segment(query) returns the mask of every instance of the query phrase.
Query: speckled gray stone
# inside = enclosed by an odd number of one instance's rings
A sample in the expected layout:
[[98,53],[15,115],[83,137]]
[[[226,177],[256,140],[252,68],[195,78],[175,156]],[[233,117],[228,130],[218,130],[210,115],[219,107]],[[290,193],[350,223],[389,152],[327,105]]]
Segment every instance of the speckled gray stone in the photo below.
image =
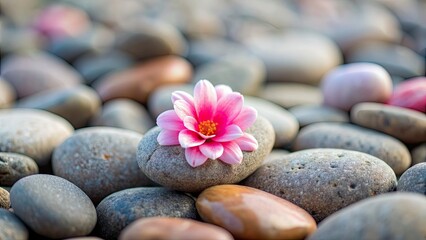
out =
[[0,152],[0,185],[5,186],[12,186],[15,182],[24,177],[29,175],[36,174],[39,172],[38,166],[34,160],[26,156],[21,154],[2,152]]
[[144,186],[149,185],[150,181],[139,169],[136,160],[136,150],[142,135],[133,131],[108,127],[92,127],[78,130],[70,137],[55,149],[52,159],[52,165],[54,174],[64,178],[72,182],[82,189],[92,200],[96,204],[111,193],[131,187]]
[[379,132],[354,125],[345,123],[316,123],[305,127],[300,131],[294,142],[294,150],[299,150],[313,148],[338,148],[359,151],[375,156],[386,162],[395,172],[398,175],[402,174],[411,164],[411,157],[407,148],[402,142],[392,137]]
[[14,90],[11,85],[0,77],[0,109],[2,108],[6,108],[10,107],[15,99],[15,94]]
[[311,149],[292,153],[263,165],[253,174],[243,181],[244,185],[260,189],[290,201],[309,212],[313,216],[316,221],[320,221],[335,212],[345,207],[362,199],[386,192],[393,191],[396,187],[396,176],[390,167],[378,158],[361,152],[339,149]]
[[414,165],[422,162],[426,162],[426,143],[424,143],[422,144],[417,146],[411,150],[412,161],[412,165]]
[[326,106],[322,105],[301,105],[290,108],[289,111],[291,113],[295,116],[299,123],[300,127],[303,127],[310,124],[322,122],[349,122],[349,117],[347,113],[339,109]]
[[419,143],[426,142],[426,115],[417,111],[405,108],[377,103],[358,103],[351,110],[351,121],[355,124],[383,132],[400,140],[406,143]]
[[19,153],[30,157],[35,160],[39,166],[47,165],[50,161],[51,156],[53,149],[74,132],[73,127],[64,119],[56,115],[43,110],[29,109],[4,109],[0,111],[0,152],[10,152]]
[[258,115],[262,116],[270,121],[274,129],[275,135],[275,142],[274,147],[281,147],[283,148],[287,146],[293,141],[297,134],[299,130],[299,125],[297,119],[289,112],[285,109],[278,105],[263,99],[255,97],[245,96],[245,105],[254,107],[258,111]]
[[270,152],[274,143],[274,132],[271,123],[263,117],[258,116],[258,118],[252,127],[246,131],[252,134],[257,139],[259,146],[257,150],[252,152],[243,152],[243,160],[241,164],[235,165],[229,165],[217,160],[209,160],[201,166],[194,168],[189,165],[185,158],[185,151],[180,145],[174,146],[160,146],[157,141],[157,137],[160,131],[158,127],[152,129],[146,134],[139,144],[137,152],[137,160],[140,168],[149,178],[163,186],[176,190],[187,192],[196,192],[201,191],[211,186],[228,183],[237,183],[252,173],[261,165],[263,161]]
[[102,109],[102,112],[91,121],[91,126],[106,126],[126,129],[135,131],[143,134],[155,125],[153,120],[143,105],[142,105],[137,102],[130,99],[115,99],[117,100],[112,100],[105,103]]
[[0,208],[0,239],[5,240],[27,240],[28,238],[28,231],[26,227],[18,217],[13,213],[5,209]]
[[31,108],[42,109],[58,115],[66,119],[76,128],[80,128],[86,126],[87,123],[100,109],[101,102],[99,97],[95,91],[91,88],[83,85],[77,85],[76,87],[64,89],[43,91],[28,97],[22,99],[16,103],[15,107],[20,108]]
[[20,179],[12,188],[10,194],[11,202],[15,214],[31,228],[36,233],[49,238],[62,238],[87,235],[91,232],[95,225],[97,220],[95,207],[86,194],[76,186],[70,182],[62,178],[51,175],[37,174]]
[[398,181],[397,191],[398,190],[399,191],[416,192],[421,194],[426,195],[426,162],[424,162],[415,165],[411,167],[402,174]]
[[107,239],[117,239],[121,231],[128,225],[137,219],[145,217],[161,216],[189,218],[196,219],[197,215],[194,199],[186,194],[173,191],[158,187],[152,187],[150,188],[135,188],[123,190],[110,195],[103,200],[96,208],[98,217],[97,231],[100,237]]
[[309,236],[307,240],[367,240],[371,239],[382,240],[415,240],[424,239],[426,235],[426,198],[420,194],[410,193],[389,193],[366,199],[345,208],[321,222],[316,232]]
[[1,187],[0,188],[0,210],[1,208],[8,209],[10,208],[10,196],[9,192]]

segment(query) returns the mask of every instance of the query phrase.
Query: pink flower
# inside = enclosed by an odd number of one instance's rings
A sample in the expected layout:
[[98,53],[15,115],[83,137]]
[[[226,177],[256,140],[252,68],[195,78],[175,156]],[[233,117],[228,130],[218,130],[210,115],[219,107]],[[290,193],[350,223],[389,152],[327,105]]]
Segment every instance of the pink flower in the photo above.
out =
[[172,95],[172,101],[174,105],[174,110],[169,110],[164,112],[158,116],[157,121],[158,126],[162,129],[157,139],[160,145],[181,145],[185,150],[185,156],[187,161],[193,168],[201,165],[209,159],[215,160],[218,159],[228,164],[237,164],[241,163],[243,156],[242,151],[253,151],[257,149],[258,145],[257,140],[250,134],[243,132],[255,122],[257,115],[256,110],[251,107],[243,106],[244,100],[243,96],[237,92],[233,92],[229,86],[223,85],[219,85],[215,87],[207,80],[201,80],[195,85],[194,92],[194,97],[187,93],[182,91],[175,91]]

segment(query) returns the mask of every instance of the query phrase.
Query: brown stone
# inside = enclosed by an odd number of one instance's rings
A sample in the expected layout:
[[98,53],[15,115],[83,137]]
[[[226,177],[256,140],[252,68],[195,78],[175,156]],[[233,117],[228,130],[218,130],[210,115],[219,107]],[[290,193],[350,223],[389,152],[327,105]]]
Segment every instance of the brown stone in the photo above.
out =
[[10,205],[10,195],[8,191],[0,187],[0,208],[2,208],[9,209]]
[[151,217],[149,218],[145,218],[139,219],[124,229],[121,233],[119,240],[150,240],[154,239],[159,240],[167,240],[171,239],[178,240],[197,240],[201,239],[208,240],[230,240],[234,239],[230,233],[223,229],[214,225],[196,221],[191,219],[164,217]]
[[316,230],[316,224],[314,219],[304,210],[288,201],[257,189],[236,185],[219,185],[204,190],[199,196],[196,203],[197,210],[203,220],[220,226],[231,232],[235,238],[240,239],[303,239]]
[[132,68],[116,73],[107,76],[95,84],[95,88],[104,102],[116,98],[129,98],[144,103],[146,102],[148,97],[153,90],[162,85],[169,84],[175,84],[189,82],[192,75],[192,68],[189,62],[182,58],[175,56],[167,56],[163,57],[159,57],[140,64]]

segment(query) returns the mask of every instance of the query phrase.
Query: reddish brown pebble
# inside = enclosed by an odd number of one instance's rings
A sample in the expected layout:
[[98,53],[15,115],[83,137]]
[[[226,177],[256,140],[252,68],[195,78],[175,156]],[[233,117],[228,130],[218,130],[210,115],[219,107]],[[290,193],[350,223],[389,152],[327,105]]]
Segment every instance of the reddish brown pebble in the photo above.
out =
[[312,217],[306,211],[290,202],[281,198],[257,189],[238,185],[219,185],[204,190],[199,196],[196,203],[197,210],[203,220],[220,226],[231,232],[235,238],[240,239],[303,239],[316,230],[316,223]]
[[234,239],[231,234],[222,228],[209,224],[189,219],[181,218],[159,217],[149,217],[140,219],[134,222],[123,230],[118,240],[167,240],[171,239],[176,240],[197,240],[201,239],[208,240],[232,240]]

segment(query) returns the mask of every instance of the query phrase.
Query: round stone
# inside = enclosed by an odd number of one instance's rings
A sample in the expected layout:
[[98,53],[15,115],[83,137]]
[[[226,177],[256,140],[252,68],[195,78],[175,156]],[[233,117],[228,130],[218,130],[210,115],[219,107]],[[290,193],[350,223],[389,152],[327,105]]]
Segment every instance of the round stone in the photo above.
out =
[[398,106],[415,110],[426,113],[426,77],[417,77],[419,78],[414,78],[406,80],[396,85],[392,95],[390,99],[386,102],[391,105]]
[[208,188],[197,197],[196,206],[199,214],[204,221],[223,227],[227,230],[237,239],[303,239],[316,230],[316,221],[306,211],[290,202],[276,196],[260,190],[248,187],[235,185],[219,185]]
[[146,133],[139,144],[137,152],[137,159],[140,169],[152,180],[157,183],[168,188],[185,192],[198,192],[215,185],[239,182],[255,171],[262,163],[273,147],[275,134],[272,126],[270,122],[264,118],[259,116],[254,125],[246,131],[251,134],[257,139],[259,146],[257,150],[250,152],[243,152],[243,159],[241,164],[235,165],[230,165],[218,160],[209,160],[201,166],[194,168],[189,165],[185,158],[185,149],[179,145],[175,146],[162,146],[158,144],[157,137],[161,129],[156,127]]
[[99,97],[95,91],[91,88],[83,85],[78,85],[78,86],[71,88],[56,90],[51,90],[43,91],[18,101],[15,107],[20,108],[32,108],[45,110],[61,116],[67,120],[76,128],[80,128],[86,126],[87,123],[100,109],[101,102]]
[[318,229],[313,235],[309,236],[308,240],[334,240],[345,239],[349,240],[368,239],[388,240],[407,239],[423,239],[426,233],[426,198],[420,194],[408,193],[389,193],[363,200],[348,207],[340,211],[321,222]]
[[74,132],[73,127],[64,119],[54,114],[42,110],[30,109],[15,109],[5,110],[0,110],[0,133],[0,152],[11,152],[23,154],[34,159],[39,166],[44,166],[50,163],[51,155],[55,147],[57,147],[64,140]]
[[148,188],[133,188],[120,191],[110,195],[103,200],[97,207],[98,221],[97,229],[99,236],[107,240],[112,239],[117,239],[122,230],[131,223],[138,219],[142,218],[159,216],[196,219],[197,215],[194,199],[186,194],[169,190],[164,188],[156,187]]
[[384,68],[376,64],[370,63],[353,63],[336,67],[324,77],[321,84],[321,88],[324,98],[324,104],[328,106],[335,107],[347,111],[354,105],[361,102],[376,102],[383,103],[389,100],[392,93],[392,82],[390,77]]
[[426,115],[414,110],[404,108],[376,103],[359,103],[352,108],[351,113],[351,121],[358,125],[383,132],[400,140],[406,143],[419,143],[426,142]]
[[292,83],[267,83],[264,87],[259,93],[259,97],[260,97],[275,103],[285,108],[290,108],[296,106],[310,104],[314,104],[319,105],[322,103],[323,99],[322,93],[318,87],[304,84]]
[[12,86],[7,82],[0,77],[0,109],[3,108],[7,108],[10,106],[11,106],[15,99],[15,92]]
[[17,182],[12,188],[10,194],[11,202],[15,214],[28,226],[35,232],[45,237],[54,238],[62,238],[87,235],[92,231],[96,224],[97,217],[95,207],[86,194],[76,186],[70,182],[62,178],[51,175],[38,174],[25,177]]
[[136,220],[122,231],[119,237],[119,240],[135,240],[133,239],[146,240],[152,239],[161,240],[167,240],[171,239],[176,240],[197,240],[201,239],[208,240],[232,240],[234,239],[230,233],[223,229],[214,225],[201,222],[190,219],[181,218],[159,217],[149,217]]
[[275,136],[275,142],[274,147],[285,147],[289,145],[293,140],[296,136],[299,130],[299,125],[297,119],[289,112],[280,106],[266,100],[259,98],[246,96],[244,100],[246,105],[253,107],[257,110],[258,114],[259,115],[269,120],[274,128]]
[[64,178],[72,182],[82,189],[91,199],[96,204],[111,193],[128,188],[140,186],[149,185],[150,181],[139,169],[136,160],[136,150],[142,135],[132,131],[121,129],[106,127],[91,127],[78,130],[55,149],[52,159],[52,166],[54,174]]
[[148,101],[148,108],[150,113],[153,118],[157,118],[161,113],[167,110],[173,109],[173,103],[171,100],[172,93],[175,91],[182,91],[186,92],[190,94],[194,94],[193,93],[194,86],[189,84],[174,84],[172,85],[164,85],[157,88],[150,95]]
[[313,148],[337,148],[358,151],[370,154],[386,162],[395,172],[398,175],[402,174],[411,164],[411,159],[410,154],[406,146],[398,140],[390,136],[378,132],[354,125],[342,123],[316,123],[303,128],[299,133],[294,143],[294,150],[299,150]]
[[4,152],[0,152],[0,186],[11,186],[20,179],[29,175],[36,174],[39,172],[38,166],[34,160],[24,155],[13,153]]
[[414,165],[404,172],[399,179],[397,189],[399,191],[412,192],[416,192],[421,194],[426,195],[426,162],[422,162],[424,163],[419,163],[415,165]]
[[0,210],[1,208],[8,209],[10,208],[10,196],[9,192],[1,187],[0,188]]
[[28,231],[26,227],[18,217],[13,213],[7,210],[0,207],[0,239],[11,240],[27,240],[29,235]]
[[137,102],[129,99],[116,99],[107,102],[103,106],[101,113],[92,119],[90,126],[103,126],[120,128],[135,131],[143,134],[153,127],[155,126],[154,122],[145,107]]
[[411,150],[412,164],[413,165],[424,162],[426,162],[426,143],[424,143],[415,147]]
[[299,123],[300,127],[306,126],[310,124],[324,122],[349,122],[349,117],[347,113],[339,109],[326,106],[322,105],[301,105],[290,108],[289,112],[295,116]]
[[244,181],[243,184],[252,187],[268,192],[285,199],[308,211],[318,223],[333,213],[362,199],[379,194],[392,191],[396,188],[396,177],[391,168],[378,158],[361,152],[339,149],[310,149],[292,153],[263,165]]

